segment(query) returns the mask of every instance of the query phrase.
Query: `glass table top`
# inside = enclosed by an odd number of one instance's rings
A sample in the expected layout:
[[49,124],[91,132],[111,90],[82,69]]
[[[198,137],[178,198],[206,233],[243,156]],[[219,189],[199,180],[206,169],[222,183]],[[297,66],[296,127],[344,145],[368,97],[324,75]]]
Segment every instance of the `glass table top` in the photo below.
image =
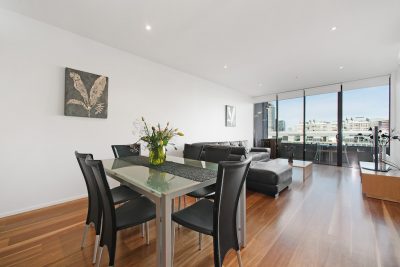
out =
[[[108,175],[116,177],[130,184],[132,184],[146,191],[159,196],[163,194],[167,195],[182,190],[201,184],[200,182],[195,181],[168,173],[149,168],[144,166],[136,165],[129,161],[129,157],[126,158],[101,160],[105,170]],[[217,171],[218,169],[218,164],[202,161],[188,159],[172,156],[167,156],[166,160],[190,166]],[[210,180],[204,183],[210,184],[215,183],[215,179]]]

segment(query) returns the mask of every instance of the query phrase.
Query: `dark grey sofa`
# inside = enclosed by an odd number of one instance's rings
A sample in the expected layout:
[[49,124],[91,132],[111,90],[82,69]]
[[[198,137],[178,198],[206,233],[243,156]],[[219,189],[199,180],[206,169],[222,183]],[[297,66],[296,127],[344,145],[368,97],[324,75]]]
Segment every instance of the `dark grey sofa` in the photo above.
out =
[[190,145],[185,143],[185,147],[192,147],[183,153],[187,156],[192,152],[194,147],[200,147],[195,154],[198,155],[198,151],[203,150],[200,154],[200,159],[204,161],[204,149],[208,146],[229,146],[231,150],[228,160],[237,161],[243,160],[245,158],[252,157],[252,162],[249,171],[246,183],[248,189],[277,197],[279,196],[279,193],[290,185],[292,181],[292,169],[288,163],[284,163],[274,160],[270,160],[270,148],[257,148],[259,147],[250,148],[247,141],[232,141],[228,142],[204,142],[194,143]]
[[280,192],[289,186],[292,182],[292,167],[287,163],[281,161],[275,160],[271,160],[267,162],[252,162],[249,171],[247,178],[246,184],[248,189],[277,197],[278,197]]
[[[227,146],[231,147],[231,154],[228,160],[240,160],[242,156],[247,157],[245,158],[251,157],[253,161],[260,161],[267,162],[270,158],[270,148],[255,147],[251,148],[249,145],[247,140],[243,140],[239,141],[234,141],[212,142],[201,142],[190,144],[196,146]],[[200,159],[203,159],[205,153],[202,153]]]

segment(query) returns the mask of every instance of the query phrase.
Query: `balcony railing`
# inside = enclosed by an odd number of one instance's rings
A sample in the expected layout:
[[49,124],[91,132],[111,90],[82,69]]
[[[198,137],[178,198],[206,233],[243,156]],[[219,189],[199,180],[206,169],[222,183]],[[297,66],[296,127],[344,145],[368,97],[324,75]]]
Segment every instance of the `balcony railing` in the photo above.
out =
[[[305,160],[312,161],[315,163],[320,164],[337,165],[337,148],[336,144],[312,143],[307,143],[305,146]],[[371,144],[347,145],[346,144],[342,146],[342,165],[352,167],[358,167],[358,161],[368,161],[372,162],[372,148]],[[280,146],[278,148],[279,153],[279,157],[284,158],[288,158],[288,151],[293,150],[295,159],[303,159],[303,143],[298,143],[288,142],[282,141]]]

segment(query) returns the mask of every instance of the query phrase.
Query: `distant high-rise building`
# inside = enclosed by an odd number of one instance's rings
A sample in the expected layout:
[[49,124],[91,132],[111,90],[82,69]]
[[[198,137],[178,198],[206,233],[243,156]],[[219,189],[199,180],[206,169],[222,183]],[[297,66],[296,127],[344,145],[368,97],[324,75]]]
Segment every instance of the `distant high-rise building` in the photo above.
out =
[[273,131],[276,131],[276,108],[274,104],[269,103],[268,112],[268,121],[269,129]]
[[278,123],[278,131],[285,131],[286,129],[286,124],[284,120],[279,120]]

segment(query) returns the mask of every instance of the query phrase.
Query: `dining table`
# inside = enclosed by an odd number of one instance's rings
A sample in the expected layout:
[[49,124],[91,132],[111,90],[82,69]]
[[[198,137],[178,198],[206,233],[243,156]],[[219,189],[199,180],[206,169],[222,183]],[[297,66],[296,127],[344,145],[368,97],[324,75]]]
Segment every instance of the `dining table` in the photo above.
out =
[[[148,158],[144,156],[133,156],[114,159],[104,159],[102,161],[106,174],[110,177],[138,192],[145,196],[155,203],[156,211],[156,266],[160,266],[164,267],[173,265],[172,231],[176,231],[174,225],[171,219],[171,215],[174,210],[174,199],[196,190],[216,183],[217,176],[218,164],[214,163],[167,155],[165,164],[158,166],[153,166],[148,163]],[[240,247],[244,247],[246,243],[246,185],[244,184],[239,200],[237,217],[238,237]]]

